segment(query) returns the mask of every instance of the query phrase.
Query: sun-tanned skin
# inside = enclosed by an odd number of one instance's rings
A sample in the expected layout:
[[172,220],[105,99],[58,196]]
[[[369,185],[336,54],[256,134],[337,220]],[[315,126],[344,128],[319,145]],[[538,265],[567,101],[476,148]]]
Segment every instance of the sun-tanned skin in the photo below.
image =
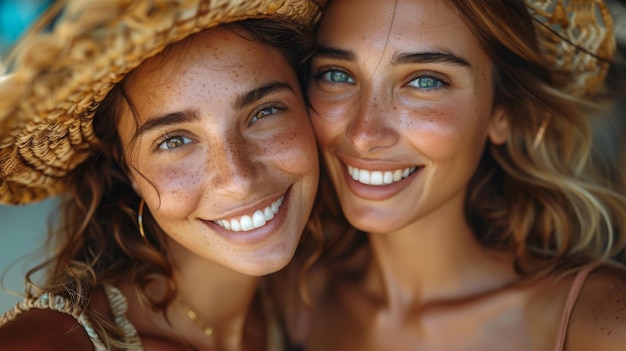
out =
[[[567,295],[574,279],[573,273],[557,280],[553,275],[530,284],[517,285],[521,279],[514,269],[514,253],[487,248],[479,243],[465,217],[464,209],[468,185],[487,143],[503,145],[509,136],[510,128],[503,110],[494,104],[493,65],[474,34],[446,2],[437,0],[363,1],[354,0],[334,0],[325,11],[318,30],[319,50],[312,60],[309,96],[312,105],[311,117],[323,159],[346,217],[353,226],[367,233],[369,245],[336,272],[332,272],[315,300],[309,336],[294,336],[309,350],[482,350],[553,350]],[[626,276],[622,270],[605,268],[593,272],[586,282],[576,304],[567,334],[566,350],[619,350],[626,346]]]

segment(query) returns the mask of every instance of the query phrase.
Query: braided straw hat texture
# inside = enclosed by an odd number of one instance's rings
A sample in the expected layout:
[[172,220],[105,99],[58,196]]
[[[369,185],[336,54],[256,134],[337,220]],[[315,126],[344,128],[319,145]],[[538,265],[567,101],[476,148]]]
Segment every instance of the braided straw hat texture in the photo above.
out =
[[[67,0],[56,3],[18,44],[0,67],[0,204],[24,204],[38,201],[62,191],[64,177],[96,150],[97,141],[92,128],[92,116],[99,104],[116,83],[145,60],[161,51],[167,46],[199,31],[225,23],[252,18],[280,17],[311,26],[315,23],[326,0]],[[1,75],[3,64],[6,72]]]
[[541,48],[543,49],[543,56],[548,59],[554,68],[571,73],[574,80],[566,89],[570,93],[577,96],[589,96],[596,92],[603,82],[607,73],[616,48],[615,34],[612,19],[606,5],[603,0],[526,0],[527,7],[534,18]]

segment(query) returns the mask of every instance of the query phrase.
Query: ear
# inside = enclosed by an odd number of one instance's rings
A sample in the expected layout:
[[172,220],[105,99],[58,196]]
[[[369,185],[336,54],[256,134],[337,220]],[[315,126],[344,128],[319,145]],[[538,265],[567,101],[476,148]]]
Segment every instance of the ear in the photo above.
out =
[[130,184],[134,191],[141,197],[143,197],[142,193],[141,193],[140,189],[137,184],[137,183],[133,177],[129,174],[128,177],[130,181]]
[[143,197],[139,188],[136,181],[135,180],[127,166],[122,162],[124,162],[120,156],[120,151],[119,153],[117,149],[113,149],[113,156],[123,170],[124,172],[127,176],[130,182],[130,184],[134,191],[141,197]]
[[496,145],[501,145],[505,143],[508,139],[510,130],[508,120],[504,111],[503,107],[495,107],[492,114],[491,119],[488,126],[488,135],[491,142]]

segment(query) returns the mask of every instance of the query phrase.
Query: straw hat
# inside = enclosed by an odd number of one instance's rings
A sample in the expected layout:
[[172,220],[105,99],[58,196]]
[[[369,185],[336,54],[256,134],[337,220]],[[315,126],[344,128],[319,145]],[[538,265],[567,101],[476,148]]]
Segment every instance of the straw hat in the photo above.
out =
[[612,19],[604,0],[525,0],[530,13],[535,18],[535,25],[544,57],[550,61],[554,68],[570,72],[574,80],[566,89],[571,94],[580,96],[591,95],[601,86],[607,73],[616,48],[615,34]]
[[[316,22],[327,0],[66,0],[63,5],[58,5],[20,43],[4,63],[11,73],[0,74],[0,204],[23,204],[38,201],[63,190],[63,178],[95,151],[97,142],[91,124],[94,111],[114,85],[147,58],[156,54],[166,46],[204,29],[242,19],[282,16],[310,26]],[[615,46],[612,22],[603,0],[525,0],[530,12],[534,17],[545,56],[555,67],[571,71],[578,79],[569,89],[572,93],[582,95],[595,91],[605,77]],[[44,30],[52,23],[52,29]]]
[[326,0],[66,0],[55,3],[0,65],[0,204],[24,204],[34,202],[59,193],[63,188],[63,178],[94,152],[97,141],[92,128],[92,117],[99,104],[116,83],[120,82],[126,74],[169,45],[199,31],[229,22],[253,18],[280,17],[310,26],[315,23]]

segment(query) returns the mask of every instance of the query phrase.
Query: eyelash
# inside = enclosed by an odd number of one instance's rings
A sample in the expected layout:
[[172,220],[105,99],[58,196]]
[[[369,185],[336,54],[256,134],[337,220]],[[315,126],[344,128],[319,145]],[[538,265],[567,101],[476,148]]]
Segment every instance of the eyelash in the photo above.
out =
[[[431,71],[423,71],[425,72],[420,72],[410,79],[406,85],[410,88],[426,93],[430,93],[442,89],[449,87],[450,83],[446,77],[439,73]],[[333,67],[322,70],[314,76],[314,79],[331,84],[354,84],[354,80],[349,73],[342,69]],[[436,80],[437,86],[430,88],[419,87],[409,85],[413,82],[419,79],[423,79],[424,78],[430,78]],[[326,78],[324,77],[330,74],[343,74],[351,81],[343,82],[337,82],[330,79],[330,77]]]
[[[178,138],[189,139],[188,137],[182,136],[183,132],[181,131],[173,130],[175,131],[167,131],[159,138],[155,141],[153,149],[156,152],[163,151],[172,152],[179,148],[180,147],[177,147],[173,149],[161,148],[161,145],[165,143],[167,141],[174,138]],[[182,146],[186,144],[186,143],[182,145],[180,146]]]
[[[353,84],[354,80],[351,75],[344,70],[339,68],[333,67],[328,68],[324,69],[315,75],[314,74],[314,79],[318,81],[322,81],[326,82],[330,84]],[[324,76],[325,76],[332,73],[339,73],[343,74],[352,81],[350,82],[336,82],[329,79],[325,79]]]
[[[278,101],[268,101],[258,106],[254,111],[250,119],[250,123],[253,123],[268,116],[273,115],[282,111],[287,110],[284,104]],[[158,151],[173,151],[178,148],[173,149],[161,148],[161,145],[171,139],[179,137],[179,138],[188,139],[190,138],[184,136],[182,131],[172,130],[174,131],[167,131],[160,137],[154,142],[153,150]],[[259,117],[259,113],[269,109],[275,109],[278,111]]]
[[[249,124],[255,123],[257,121],[264,118],[281,112],[287,109],[285,105],[281,101],[272,100],[263,103],[257,107],[251,115]],[[275,109],[278,111],[259,117],[259,113],[269,109]]]
[[[439,73],[430,71],[423,71],[425,72],[420,72],[416,74],[411,78],[409,80],[406,85],[410,88],[426,93],[431,93],[439,90],[444,89],[450,86],[450,82],[446,77]],[[428,78],[436,80],[438,84],[438,86],[430,88],[426,88],[415,86],[410,85],[411,83],[420,79],[425,79],[423,78]]]

